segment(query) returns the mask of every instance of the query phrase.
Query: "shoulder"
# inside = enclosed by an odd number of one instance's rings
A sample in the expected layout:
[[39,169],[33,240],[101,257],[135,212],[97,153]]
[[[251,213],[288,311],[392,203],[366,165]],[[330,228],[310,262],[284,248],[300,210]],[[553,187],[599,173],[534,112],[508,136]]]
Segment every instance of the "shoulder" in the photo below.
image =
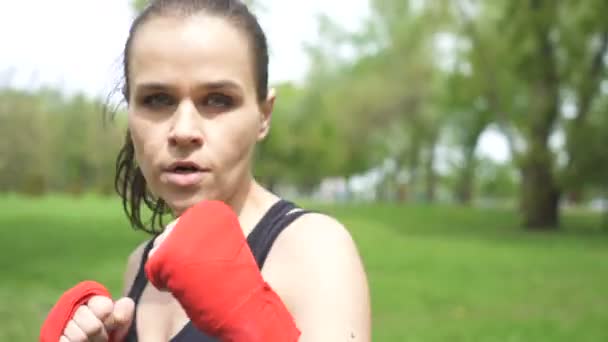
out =
[[351,333],[364,338],[355,340],[367,341],[364,337],[369,334],[370,314],[370,303],[368,283],[363,263],[354,240],[347,227],[331,216],[313,213],[303,215],[286,228],[277,239],[267,260],[272,269],[272,278],[268,281],[274,286],[273,281],[278,286],[277,290],[303,330],[304,341],[327,340],[341,340]]
[[146,245],[148,244],[149,240],[146,240],[137,246],[130,254],[127,259],[126,265],[124,273],[123,291],[123,295],[126,296],[129,290],[132,285],[139,270],[140,265]]
[[308,213],[303,215],[296,220],[281,234],[277,240],[278,244],[288,246],[290,250],[297,251],[297,256],[309,258],[312,257],[316,259],[323,257],[327,257],[329,253],[336,258],[343,257],[353,257],[358,259],[359,257],[355,242],[347,228],[340,222],[336,219],[328,215],[317,213]]
[[277,266],[285,269],[298,270],[302,272],[314,272],[321,276],[323,272],[333,273],[334,268],[340,268],[345,263],[352,263],[351,267],[360,267],[361,259],[355,241],[347,228],[335,218],[328,215],[313,212],[303,214],[282,231],[274,243],[268,256],[266,268]]
[[296,220],[280,234],[273,247],[276,259],[282,259],[281,264],[286,265],[311,279],[322,279],[339,282],[345,277],[349,279],[356,278],[360,281],[364,281],[363,270],[363,264],[356,244],[350,232],[341,222],[330,216],[317,213],[306,213]]

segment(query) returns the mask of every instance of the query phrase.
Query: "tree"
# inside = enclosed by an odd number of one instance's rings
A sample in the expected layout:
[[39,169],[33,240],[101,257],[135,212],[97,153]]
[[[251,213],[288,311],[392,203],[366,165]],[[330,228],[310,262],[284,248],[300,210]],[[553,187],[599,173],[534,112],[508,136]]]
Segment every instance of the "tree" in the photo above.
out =
[[[465,33],[473,43],[472,47],[483,67],[478,69],[486,75],[487,81],[482,95],[486,97],[493,113],[509,139],[512,153],[521,173],[521,197],[520,206],[525,226],[531,229],[553,229],[559,226],[559,204],[563,194],[569,187],[566,175],[576,169],[579,159],[581,144],[573,144],[577,135],[590,135],[587,124],[590,108],[600,95],[598,91],[601,80],[605,78],[605,58],[607,49],[608,25],[602,15],[608,8],[606,2],[594,0],[579,2],[570,1],[562,2],[535,0],[519,0],[502,3],[494,3],[475,1],[460,1],[461,7],[472,9],[478,14],[465,15]],[[551,149],[549,142],[552,136],[563,133],[565,137],[567,166],[558,162],[559,153]],[[564,109],[569,102],[575,104],[575,112],[572,118],[565,116]],[[585,175],[579,174],[576,176],[578,184]]]
[[131,5],[133,9],[137,12],[141,12],[145,7],[148,4],[149,0],[131,0]]

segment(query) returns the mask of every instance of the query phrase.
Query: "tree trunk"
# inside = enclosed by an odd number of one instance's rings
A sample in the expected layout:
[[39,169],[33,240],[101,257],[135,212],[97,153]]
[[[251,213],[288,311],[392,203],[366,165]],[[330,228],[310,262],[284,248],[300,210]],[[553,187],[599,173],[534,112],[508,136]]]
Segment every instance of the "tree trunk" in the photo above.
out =
[[523,215],[524,227],[530,230],[556,230],[559,226],[559,205],[561,194],[553,176],[551,165],[543,158],[535,158],[526,162],[521,169],[522,175],[521,206],[520,210]]
[[[603,211],[603,217],[602,221],[601,226],[604,231],[608,232],[608,204],[606,204]],[[608,197],[606,199],[608,202]]]
[[[551,27],[552,21],[534,21],[533,29],[536,42],[536,52],[532,57],[534,61],[528,70],[531,86],[530,116],[527,126],[527,151],[520,164],[522,174],[521,205],[525,228],[531,230],[557,230],[559,226],[559,216],[561,192],[561,186],[557,183],[554,173],[553,154],[548,145],[548,141],[560,111],[559,89],[560,81],[557,69],[556,50],[553,42],[550,38]],[[551,14],[555,3],[531,0],[530,5],[532,10],[538,13]]]
[[427,202],[432,203],[435,201],[437,184],[437,177],[436,173],[434,169],[435,163],[435,155],[436,141],[433,141],[430,145],[425,166],[425,182],[425,195]]
[[409,151],[407,166],[408,174],[409,178],[407,182],[407,190],[408,198],[417,201],[419,195],[418,188],[418,180],[420,160],[421,149],[420,145],[422,145],[417,137],[412,137],[412,145]]
[[466,130],[461,148],[464,160],[460,171],[457,188],[457,198],[459,203],[465,205],[470,205],[473,201],[475,181],[474,180],[477,169],[477,159],[475,155],[475,151],[478,145],[480,137],[488,125],[491,116],[481,111],[474,113],[476,117],[471,126],[464,129]]
[[602,204],[603,204],[603,216],[601,224],[602,229],[607,232],[608,232],[608,184],[605,188]]
[[471,169],[467,167],[464,167],[460,179],[458,183],[457,194],[457,200],[460,204],[468,206],[471,204],[473,195],[472,193],[473,183],[473,173]]
[[473,180],[475,172],[475,158],[473,150],[467,148],[467,152],[465,153],[465,157],[464,164],[461,169],[460,174],[457,185],[457,199],[458,203],[462,204],[467,206],[471,204],[473,197]]

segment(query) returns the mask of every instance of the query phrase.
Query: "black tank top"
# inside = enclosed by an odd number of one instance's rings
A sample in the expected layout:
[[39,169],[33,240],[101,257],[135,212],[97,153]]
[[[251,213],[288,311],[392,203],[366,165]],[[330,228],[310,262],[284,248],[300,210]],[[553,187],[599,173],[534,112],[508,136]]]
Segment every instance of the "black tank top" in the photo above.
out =
[[[247,241],[259,267],[260,271],[274,242],[281,232],[296,219],[307,212],[298,208],[295,204],[284,200],[280,200],[269,209],[247,237]],[[148,282],[144,271],[144,267],[149,252],[153,246],[154,239],[151,239],[145,247],[139,269],[128,296],[134,300],[136,307],[143,292]],[[218,340],[205,334],[197,329],[190,321],[169,342],[216,342]],[[124,342],[138,342],[136,328],[136,317],[134,317],[133,322],[126,338]]]

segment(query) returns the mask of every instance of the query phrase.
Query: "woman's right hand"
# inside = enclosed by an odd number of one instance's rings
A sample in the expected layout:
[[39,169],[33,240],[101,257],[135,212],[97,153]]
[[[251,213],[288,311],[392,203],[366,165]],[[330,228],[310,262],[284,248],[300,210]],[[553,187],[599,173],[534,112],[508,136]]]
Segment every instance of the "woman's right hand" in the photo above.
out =
[[75,312],[72,318],[68,323],[65,328],[59,342],[119,342],[123,340],[128,331],[134,316],[134,304],[133,300],[127,297],[114,302],[110,298],[103,296],[93,296],[85,305],[81,305]]

